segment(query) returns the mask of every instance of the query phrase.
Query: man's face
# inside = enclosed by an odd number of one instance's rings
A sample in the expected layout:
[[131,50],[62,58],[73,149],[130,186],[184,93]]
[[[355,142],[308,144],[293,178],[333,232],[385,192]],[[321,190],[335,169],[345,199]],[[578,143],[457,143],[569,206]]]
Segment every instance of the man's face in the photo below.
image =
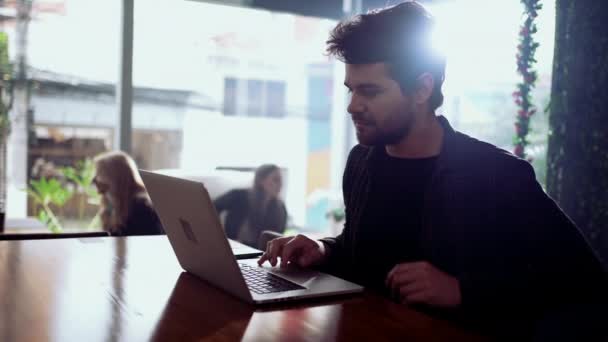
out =
[[410,97],[403,94],[399,85],[394,79],[390,78],[388,68],[385,63],[376,63],[372,64],[346,64],[345,85],[351,94],[351,99],[347,109],[351,116],[356,129],[357,138],[361,144],[370,146],[377,145],[388,145],[395,144],[404,138],[408,134],[413,121],[414,113],[414,104]]

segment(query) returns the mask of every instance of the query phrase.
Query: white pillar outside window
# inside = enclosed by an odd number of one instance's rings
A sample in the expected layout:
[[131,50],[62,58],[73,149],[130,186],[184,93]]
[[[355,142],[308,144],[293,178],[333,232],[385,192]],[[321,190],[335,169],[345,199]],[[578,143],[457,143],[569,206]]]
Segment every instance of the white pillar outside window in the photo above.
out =
[[119,149],[127,153],[131,153],[132,135],[132,116],[133,94],[132,74],[133,64],[133,42],[134,20],[134,0],[122,0],[121,26],[119,69],[119,77],[116,89],[116,96],[118,117],[116,130],[114,136],[114,149]]

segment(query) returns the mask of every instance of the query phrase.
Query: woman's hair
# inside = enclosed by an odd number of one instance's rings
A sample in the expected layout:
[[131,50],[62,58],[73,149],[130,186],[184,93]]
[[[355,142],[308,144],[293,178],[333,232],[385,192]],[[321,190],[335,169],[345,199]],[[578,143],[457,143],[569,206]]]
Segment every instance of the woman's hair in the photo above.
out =
[[117,232],[124,227],[128,218],[131,205],[135,197],[143,197],[147,199],[147,193],[137,169],[136,165],[132,158],[126,153],[119,151],[114,151],[98,155],[94,160],[96,168],[96,177],[109,185],[108,194],[113,199],[111,204],[105,196],[102,196],[101,203],[101,217],[104,230],[112,232]]
[[254,181],[253,186],[254,190],[259,191],[263,191],[262,182],[275,171],[280,171],[280,169],[277,165],[271,164],[263,164],[256,169],[254,177]]
[[[283,220],[285,215],[283,208],[282,201],[278,198],[272,198],[266,203],[267,195],[261,183],[274,172],[279,172],[280,168],[276,165],[272,164],[263,164],[257,168],[255,172],[253,186],[250,191],[249,202],[249,222],[253,227],[255,229],[276,229],[280,227],[270,227],[265,225],[271,225],[284,224]],[[266,207],[263,206],[267,203]]]

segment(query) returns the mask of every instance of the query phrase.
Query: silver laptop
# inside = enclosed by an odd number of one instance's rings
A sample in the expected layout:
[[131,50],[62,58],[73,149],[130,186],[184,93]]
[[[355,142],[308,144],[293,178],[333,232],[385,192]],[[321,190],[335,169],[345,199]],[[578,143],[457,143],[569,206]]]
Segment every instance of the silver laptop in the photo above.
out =
[[256,249],[244,244],[234,240],[229,239],[229,243],[233,253],[237,259],[245,259],[259,257],[264,253],[260,250]]
[[183,269],[245,301],[258,304],[307,298],[311,298],[360,292],[364,289],[358,285],[324,273],[292,267],[283,268],[257,265],[257,259],[236,260],[214,206],[205,187],[202,183],[140,170],[140,174],[179,262]]

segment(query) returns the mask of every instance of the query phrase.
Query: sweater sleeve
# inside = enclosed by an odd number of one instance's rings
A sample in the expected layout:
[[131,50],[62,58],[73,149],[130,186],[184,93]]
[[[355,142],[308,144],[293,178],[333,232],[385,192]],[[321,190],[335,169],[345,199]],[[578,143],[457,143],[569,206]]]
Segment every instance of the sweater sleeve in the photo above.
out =
[[123,230],[123,235],[153,235],[164,234],[164,230],[158,216],[149,200],[143,198],[139,198],[134,201],[127,220],[126,225]]
[[219,215],[220,214],[226,210],[230,210],[235,204],[238,194],[238,190],[231,190],[221,195],[214,200],[213,203]]
[[352,215],[349,204],[351,199],[351,195],[354,177],[357,173],[355,167],[360,163],[356,162],[361,159],[364,153],[361,151],[361,147],[358,145],[353,148],[349,154],[343,175],[343,182],[342,186],[345,211],[345,220],[342,232],[335,237],[328,237],[319,240],[325,245],[328,256],[323,268],[328,272],[335,273],[345,265],[348,253],[346,243],[347,236],[351,236],[351,219]]
[[272,231],[281,234],[285,232],[287,224],[287,211],[285,206],[282,200],[277,200],[277,210],[279,211],[279,215],[275,218],[273,220],[272,224],[266,227],[263,227],[264,230]]
[[512,241],[504,241],[514,249],[512,261],[501,263],[501,268],[472,271],[459,276],[462,298],[462,307],[465,312],[475,316],[481,317],[491,312],[500,312],[507,315],[513,312],[523,315],[538,317],[565,306],[605,299],[604,292],[608,289],[606,275],[598,259],[577,227],[545,192],[535,178],[534,172],[529,163],[512,157],[505,170],[509,170],[509,174],[497,179],[497,194],[500,198],[503,229],[512,233]]

